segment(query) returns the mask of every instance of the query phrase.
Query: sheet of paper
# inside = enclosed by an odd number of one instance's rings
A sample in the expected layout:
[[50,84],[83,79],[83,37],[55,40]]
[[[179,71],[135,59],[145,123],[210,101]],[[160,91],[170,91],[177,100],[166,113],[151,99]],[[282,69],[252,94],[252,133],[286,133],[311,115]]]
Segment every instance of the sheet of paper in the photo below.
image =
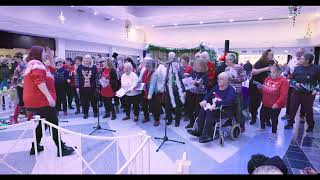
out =
[[120,98],[124,96],[126,94],[126,90],[122,88],[121,88],[116,92],[116,96]]
[[103,77],[99,79],[99,81],[102,87],[107,87],[109,84],[109,80],[104,77]]
[[189,90],[195,88],[194,84],[190,83],[193,81],[192,77],[190,77],[182,79],[182,81],[185,87],[185,90]]

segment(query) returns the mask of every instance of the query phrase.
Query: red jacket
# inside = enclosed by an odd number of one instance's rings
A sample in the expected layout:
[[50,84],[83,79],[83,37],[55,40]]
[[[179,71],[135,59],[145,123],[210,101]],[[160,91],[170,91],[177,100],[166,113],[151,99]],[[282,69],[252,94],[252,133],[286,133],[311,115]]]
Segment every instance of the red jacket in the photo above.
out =
[[69,66],[65,64],[62,66],[65,67],[68,71],[70,74],[70,85],[71,87],[75,87],[75,72],[76,74],[74,65]]
[[190,65],[186,65],[188,66],[184,67],[184,73],[186,73],[191,74],[192,70],[192,66]]
[[54,78],[53,74],[55,73],[56,69],[52,67],[48,66],[46,66],[41,62],[37,60],[32,60],[27,63],[24,79],[23,100],[26,108],[36,108],[47,107],[50,105],[49,104],[46,97],[40,90],[37,86],[41,83],[46,83],[46,85],[53,99],[56,100],[56,95],[54,83]]
[[209,88],[212,88],[214,86],[215,72],[215,65],[212,61],[208,61],[207,65],[208,67],[208,75],[209,85],[208,83]]
[[262,101],[263,105],[271,108],[275,103],[278,107],[279,108],[284,108],[286,105],[288,93],[289,85],[289,83],[286,78],[285,78],[281,76],[277,78],[274,79],[269,76],[265,79],[263,88],[262,89]]
[[103,71],[101,76],[104,77],[109,80],[109,83],[107,87],[105,87],[101,88],[101,95],[104,97],[114,97],[115,95],[115,94],[111,86],[110,70],[110,69],[105,68],[104,71]]

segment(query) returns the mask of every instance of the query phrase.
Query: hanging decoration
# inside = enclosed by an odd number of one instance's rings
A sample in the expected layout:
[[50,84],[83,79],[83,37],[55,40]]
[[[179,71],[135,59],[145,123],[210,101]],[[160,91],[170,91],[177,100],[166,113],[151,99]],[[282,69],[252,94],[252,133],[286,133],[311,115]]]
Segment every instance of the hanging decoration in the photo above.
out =
[[293,22],[293,27],[295,25],[295,21],[297,16],[300,14],[300,9],[303,7],[301,6],[289,6],[289,14],[291,18],[292,16]]
[[63,24],[64,24],[64,22],[66,19],[63,14],[63,11],[61,11],[59,16],[58,17],[59,21]]
[[129,37],[129,33],[131,29],[131,25],[132,25],[130,21],[127,19],[126,18],[125,23],[126,37],[128,38]]
[[312,23],[308,22],[307,28],[304,38],[307,39],[311,39],[312,32],[311,28],[311,24]]
[[200,51],[202,52],[204,51],[208,52],[209,55],[211,60],[214,61],[218,60],[217,59],[217,53],[214,47],[212,46],[210,46],[202,42],[200,45],[194,48],[169,48],[165,47],[157,46],[150,44],[149,44],[144,48],[148,51],[159,51],[168,53],[170,52],[174,52],[178,54],[189,53],[196,53]]

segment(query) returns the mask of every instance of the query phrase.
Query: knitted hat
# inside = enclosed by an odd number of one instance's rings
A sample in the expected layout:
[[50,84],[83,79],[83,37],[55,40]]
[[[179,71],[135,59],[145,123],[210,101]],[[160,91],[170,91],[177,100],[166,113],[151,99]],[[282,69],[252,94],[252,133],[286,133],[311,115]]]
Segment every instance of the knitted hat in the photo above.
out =
[[117,58],[118,54],[119,53],[114,52],[112,55],[113,58]]
[[271,158],[270,158],[263,163],[262,165],[269,165],[274,166],[281,170],[281,171],[283,174],[287,174],[288,172],[288,170],[285,164],[279,156],[275,156]]

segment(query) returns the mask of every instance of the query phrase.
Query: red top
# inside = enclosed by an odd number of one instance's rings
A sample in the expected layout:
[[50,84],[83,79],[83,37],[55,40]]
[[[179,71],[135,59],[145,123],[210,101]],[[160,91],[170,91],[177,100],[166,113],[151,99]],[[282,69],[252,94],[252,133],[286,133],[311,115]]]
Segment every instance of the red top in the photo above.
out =
[[27,63],[27,64],[25,72],[24,81],[23,100],[26,108],[36,108],[47,107],[49,106],[49,102],[48,102],[46,97],[40,90],[37,86],[42,83],[46,83],[46,85],[53,99],[56,100],[56,93],[54,83],[54,78],[53,74],[54,74],[56,70],[54,67],[46,66],[41,62],[38,60],[32,60]]
[[109,83],[107,87],[103,87],[101,90],[101,96],[106,97],[114,97],[115,95],[115,94],[112,89],[111,85],[110,74],[110,70],[109,68],[105,68],[103,72],[101,77],[104,77],[109,80]]
[[143,98],[146,99],[148,98],[149,87],[152,74],[151,72],[150,74],[148,70],[145,70],[142,78],[142,83],[145,83],[144,88],[144,94]]
[[191,74],[192,70],[192,66],[190,65],[186,65],[188,66],[184,67],[184,73],[186,73]]
[[270,77],[267,77],[264,82],[264,86],[262,90],[263,98],[262,96],[262,101],[263,105],[271,108],[275,103],[278,107],[279,108],[284,108],[286,105],[288,93],[289,83],[286,78],[282,77],[279,77],[274,79]]
[[75,87],[75,73],[76,73],[74,65],[69,66],[69,65],[64,64],[63,67],[64,67],[69,71],[70,75],[70,85],[71,87]]
[[212,61],[208,61],[207,63],[208,69],[208,78],[209,82],[208,86],[211,88],[212,88],[214,84],[215,74],[215,65]]

